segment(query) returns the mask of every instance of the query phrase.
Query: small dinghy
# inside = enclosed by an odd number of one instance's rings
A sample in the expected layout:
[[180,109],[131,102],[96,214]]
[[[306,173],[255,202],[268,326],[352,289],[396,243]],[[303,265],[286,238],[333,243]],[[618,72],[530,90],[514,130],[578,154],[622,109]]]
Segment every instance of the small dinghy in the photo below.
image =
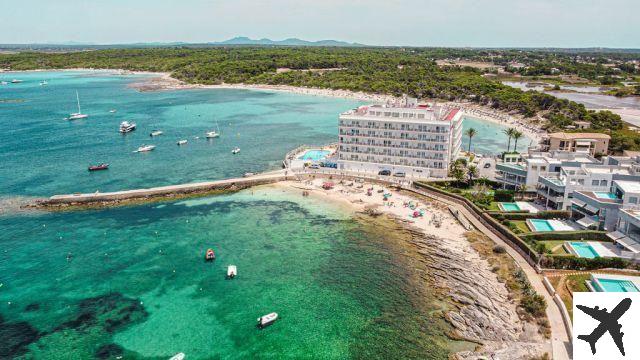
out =
[[171,357],[169,360],[183,360],[185,358],[185,354],[181,352],[182,353],[179,353]]
[[188,141],[185,139],[177,141],[177,145],[183,145],[187,144]]
[[215,260],[215,253],[213,249],[207,249],[205,256],[205,261],[211,261]]
[[227,278],[232,279],[237,275],[237,267],[234,265],[229,265],[227,271]]
[[151,138],[152,137],[158,136],[163,134],[164,133],[160,130],[152,130],[152,132],[150,134]]
[[273,312],[273,313],[268,314],[258,318],[257,321],[257,326],[261,329],[268,326],[272,324],[276,321],[278,317],[277,313]]
[[109,166],[109,164],[104,163],[100,163],[102,164],[90,166],[88,167],[88,171],[92,171],[107,170]]
[[113,109],[109,110],[109,113],[115,113],[118,111],[116,109]]
[[235,148],[231,151],[233,155],[234,154],[238,154],[240,152],[240,148],[237,147]]

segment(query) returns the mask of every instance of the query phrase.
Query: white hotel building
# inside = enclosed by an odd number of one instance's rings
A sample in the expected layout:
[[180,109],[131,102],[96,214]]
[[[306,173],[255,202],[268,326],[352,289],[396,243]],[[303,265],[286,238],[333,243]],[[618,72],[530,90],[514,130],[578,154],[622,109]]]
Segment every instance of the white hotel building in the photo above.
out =
[[442,178],[447,176],[449,165],[459,154],[462,137],[462,113],[460,109],[411,104],[407,101],[403,106],[376,105],[364,106],[342,113],[339,118],[339,142],[338,169],[358,172],[377,173],[387,169],[391,174],[404,173],[407,177],[424,178],[434,177]]

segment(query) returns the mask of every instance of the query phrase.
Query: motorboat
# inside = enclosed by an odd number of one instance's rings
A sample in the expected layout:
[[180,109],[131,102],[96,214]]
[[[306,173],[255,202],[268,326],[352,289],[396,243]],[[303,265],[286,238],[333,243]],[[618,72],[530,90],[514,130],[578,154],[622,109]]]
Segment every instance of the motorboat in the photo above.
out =
[[162,135],[164,133],[160,130],[152,130],[152,132],[150,134],[151,137]]
[[211,261],[215,260],[215,253],[213,249],[209,248],[210,249],[207,249],[205,256],[205,261]]
[[182,139],[182,140],[177,141],[177,145],[183,145],[187,144],[188,141],[186,139]]
[[107,170],[109,166],[110,165],[106,163],[102,163],[98,165],[89,166],[88,169],[88,171],[92,171]]
[[136,128],[136,123],[131,122],[131,123],[127,121],[123,121],[120,125],[119,130],[120,133],[127,133],[135,130]]
[[43,82],[42,80],[39,84],[41,85],[39,86],[44,86],[48,85],[48,83],[45,79]]
[[169,360],[181,360],[185,359],[185,354],[181,352],[171,357]]
[[247,172],[243,174],[243,177],[250,177],[255,175],[255,173],[251,172]]
[[133,152],[147,152],[151,151],[155,149],[155,145],[142,145],[135,151]]
[[257,319],[257,326],[262,329],[263,328],[272,324],[277,320],[278,316],[278,314],[274,312],[273,312],[266,315],[262,316]]
[[74,120],[86,118],[89,116],[86,114],[82,114],[80,105],[79,96],[78,92],[76,90],[77,100],[78,113],[73,113],[69,115],[68,120]]
[[109,110],[109,113],[115,113],[118,111],[116,109],[113,109]]
[[14,79],[10,82],[13,84],[22,83],[23,81],[24,80]]
[[233,155],[234,154],[238,154],[240,152],[240,148],[237,147],[235,148],[231,151]]
[[206,133],[206,138],[217,138],[221,135],[217,132],[215,131],[211,131]]
[[227,278],[231,279],[235,277],[237,274],[237,267],[234,265],[229,265],[227,269]]

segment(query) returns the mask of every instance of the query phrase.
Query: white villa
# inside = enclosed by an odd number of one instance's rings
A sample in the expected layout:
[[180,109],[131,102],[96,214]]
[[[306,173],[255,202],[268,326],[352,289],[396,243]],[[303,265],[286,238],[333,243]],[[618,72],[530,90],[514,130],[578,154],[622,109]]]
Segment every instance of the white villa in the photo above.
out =
[[379,174],[381,171],[395,175],[417,178],[443,178],[447,176],[449,165],[459,155],[462,138],[462,112],[455,108],[437,107],[418,105],[414,99],[405,99],[402,104],[392,105],[378,105],[362,106],[343,113],[339,116],[339,143],[338,170]]

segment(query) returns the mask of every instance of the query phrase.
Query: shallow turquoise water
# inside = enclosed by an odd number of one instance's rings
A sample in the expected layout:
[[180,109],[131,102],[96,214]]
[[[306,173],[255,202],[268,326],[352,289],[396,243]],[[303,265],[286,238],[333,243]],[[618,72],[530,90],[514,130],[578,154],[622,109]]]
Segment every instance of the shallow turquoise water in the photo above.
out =
[[[446,358],[448,342],[442,334],[449,328],[443,324],[426,284],[410,282],[426,269],[412,259],[416,251],[402,247],[382,231],[354,220],[341,209],[313,199],[269,189],[258,189],[227,196],[104,210],[0,218],[4,235],[0,244],[0,315],[0,332],[13,339],[24,340],[25,346],[12,345],[11,354],[46,359],[94,358],[99,354],[123,355],[127,358],[166,358],[178,352],[186,352],[188,359],[295,358],[337,359],[354,358]],[[255,328],[256,317],[275,311],[282,317],[272,326],[261,331]],[[207,247],[215,248],[218,258],[213,264],[202,261]],[[237,264],[238,277],[225,281],[226,265]]]
[[[45,196],[57,193],[106,191],[191,182],[240,176],[244,173],[280,168],[286,153],[301,144],[324,144],[337,141],[337,115],[346,109],[357,106],[358,102],[334,98],[303,96],[278,92],[235,90],[198,90],[139,92],[127,87],[128,83],[141,80],[140,76],[120,76],[89,73],[55,72],[51,73],[26,73],[3,75],[23,79],[23,84],[0,86],[0,99],[19,99],[25,102],[0,103],[0,195],[15,194]],[[80,92],[82,111],[91,115],[87,119],[72,121],[63,120],[70,112],[75,111],[75,90]],[[122,136],[117,127],[124,120],[135,121],[139,127],[136,131]],[[88,174],[88,165],[102,162],[110,163],[109,170]],[[158,147],[151,153],[133,153],[141,144],[153,144]],[[217,123],[222,134],[220,138],[208,140],[203,138],[207,131],[216,130]],[[165,134],[151,139],[149,134],[152,129],[161,129]],[[50,79],[47,87],[39,86],[39,79]],[[188,139],[188,145],[176,146],[178,139]],[[237,156],[230,153],[237,145],[242,151]]]
[[[471,150],[477,153],[487,155],[495,155],[507,150],[508,138],[502,131],[508,128],[507,126],[469,117],[465,117],[463,123],[463,129],[473,128],[477,131],[477,135],[472,138],[472,143]],[[529,146],[534,145],[528,137],[523,137],[518,140],[517,147],[519,151],[524,152]],[[468,151],[469,142],[469,138],[465,136],[463,131],[462,148],[464,151]],[[512,150],[514,145],[513,138],[510,145]]]

